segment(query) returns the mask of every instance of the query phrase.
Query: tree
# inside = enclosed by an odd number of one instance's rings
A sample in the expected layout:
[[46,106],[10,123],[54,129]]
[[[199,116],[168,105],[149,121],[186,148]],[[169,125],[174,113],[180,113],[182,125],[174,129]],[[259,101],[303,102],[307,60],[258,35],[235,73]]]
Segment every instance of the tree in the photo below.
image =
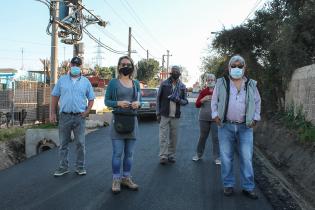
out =
[[209,56],[203,59],[203,67],[204,71],[212,67],[219,71],[220,65],[215,64],[223,62],[225,66],[231,55],[236,54],[241,54],[245,59],[249,76],[257,80],[260,88],[263,101],[263,107],[267,107],[270,112],[284,110],[285,92],[288,83],[291,79],[292,74],[295,69],[306,65],[310,65],[315,54],[315,29],[314,25],[315,19],[315,0],[309,0],[297,1],[291,0],[273,0],[255,13],[255,17],[246,23],[228,30],[224,29],[216,36],[211,49],[209,51],[214,49],[223,60],[222,62],[216,62],[217,59],[209,53]]
[[97,75],[102,78],[104,79],[108,79],[109,80],[113,78],[113,71],[112,67],[99,67],[97,64],[95,67],[96,76]]
[[138,68],[137,73],[137,79],[140,81],[147,82],[153,79],[159,72],[159,62],[156,60],[152,58],[147,60],[145,59],[140,60],[137,64]]

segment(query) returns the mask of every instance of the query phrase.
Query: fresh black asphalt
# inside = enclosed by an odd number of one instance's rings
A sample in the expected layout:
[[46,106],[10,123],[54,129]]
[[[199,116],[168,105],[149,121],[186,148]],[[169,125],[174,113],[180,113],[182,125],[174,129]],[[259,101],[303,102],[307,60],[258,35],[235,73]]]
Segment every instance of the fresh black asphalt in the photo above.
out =
[[[159,164],[159,157],[158,126],[157,122],[148,119],[140,121],[140,137],[137,141],[132,172],[133,178],[140,187],[138,192],[130,191],[125,189],[118,195],[111,194],[111,157],[112,147],[109,135],[109,128],[102,128],[87,135],[87,176],[79,176],[74,173],[73,163],[75,159],[73,155],[69,156],[72,164],[71,173],[64,176],[56,178],[52,175],[57,165],[57,149],[50,150],[10,168],[0,172],[0,209],[38,209],[42,210],[59,209],[75,209],[134,210],[267,210],[273,209],[258,188],[259,200],[251,200],[240,193],[239,185],[236,189],[235,195],[231,197],[225,197],[222,192],[220,177],[220,167],[215,165],[211,159],[211,145],[209,140],[203,161],[195,163],[191,159],[194,154],[199,132],[198,111],[190,104],[182,109],[182,116],[179,131],[177,153],[177,162],[172,165],[163,166]],[[74,150],[74,145],[70,145],[72,154]],[[238,171],[237,166],[234,171]]]

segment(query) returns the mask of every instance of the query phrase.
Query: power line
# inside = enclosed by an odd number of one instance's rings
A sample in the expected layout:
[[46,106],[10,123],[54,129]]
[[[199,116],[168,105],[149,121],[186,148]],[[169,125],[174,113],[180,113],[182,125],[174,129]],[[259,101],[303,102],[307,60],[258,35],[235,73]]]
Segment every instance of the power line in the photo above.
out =
[[96,28],[99,32],[103,34],[107,37],[113,41],[117,44],[124,48],[127,48],[127,45],[122,42],[115,37],[115,35],[114,35],[108,31],[102,30],[98,27],[96,27]]
[[[140,23],[139,26],[142,25],[142,26],[153,40],[155,41],[165,48],[165,46],[155,37],[144,23],[140,17],[138,16],[136,12],[133,8],[129,3],[127,0],[124,0],[124,1],[127,6],[127,7],[125,6],[130,14],[134,17],[137,22]],[[121,2],[123,1],[121,0],[120,0]]]
[[102,47],[111,52],[118,54],[125,54],[128,52],[124,51],[119,51],[112,48],[106,45],[100,41],[95,37],[85,28],[82,30],[94,41]]
[[257,0],[255,4],[254,5],[254,6],[250,11],[249,13],[243,21],[242,24],[247,20],[248,20],[252,13],[256,11],[256,9],[260,4],[263,0]]
[[131,35],[132,37],[141,48],[145,51],[148,50],[144,48],[133,35]]
[[128,27],[129,27],[128,23],[120,16],[122,15],[119,15],[116,11],[116,10],[109,4],[110,3],[105,0],[104,1],[112,10],[115,14],[122,22],[123,23]]
[[[130,9],[136,18],[142,26],[147,32],[151,37],[152,39],[156,41],[161,45],[164,47],[164,45],[155,37],[144,23],[140,17],[138,16],[136,12],[133,8],[129,3],[127,0],[125,0],[123,1],[127,3],[126,4]],[[119,0],[121,1],[123,0]]]
[[[127,1],[126,0],[126,4],[123,4],[122,0],[121,2],[122,4],[128,11],[138,23],[139,27],[140,25],[140,24],[144,26],[140,28],[147,28],[141,19],[136,13],[135,11]],[[125,19],[123,19],[121,15],[119,15],[117,11],[113,8],[109,2],[105,0],[103,0],[110,8],[113,13],[119,18],[122,23],[129,27],[129,25]],[[138,37],[137,39],[133,34],[132,36],[132,37],[143,50],[146,51],[146,49],[142,46],[144,45],[140,43],[139,38],[139,37],[143,40],[144,40],[138,33],[134,31],[133,33],[134,34]],[[158,57],[154,56],[150,53],[148,54],[155,59],[161,60],[161,58],[156,58]],[[117,39],[115,42],[117,43]],[[133,12],[130,12],[131,11]],[[112,40],[114,41],[113,39]]]

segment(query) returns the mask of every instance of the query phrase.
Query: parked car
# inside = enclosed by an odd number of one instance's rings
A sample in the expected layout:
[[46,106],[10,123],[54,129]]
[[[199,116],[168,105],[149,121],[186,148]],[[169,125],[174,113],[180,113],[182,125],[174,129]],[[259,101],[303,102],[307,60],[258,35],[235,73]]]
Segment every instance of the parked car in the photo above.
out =
[[140,109],[138,111],[139,116],[155,116],[156,114],[156,104],[157,92],[158,90],[154,88],[143,88],[142,90],[141,88],[142,101],[142,105]]

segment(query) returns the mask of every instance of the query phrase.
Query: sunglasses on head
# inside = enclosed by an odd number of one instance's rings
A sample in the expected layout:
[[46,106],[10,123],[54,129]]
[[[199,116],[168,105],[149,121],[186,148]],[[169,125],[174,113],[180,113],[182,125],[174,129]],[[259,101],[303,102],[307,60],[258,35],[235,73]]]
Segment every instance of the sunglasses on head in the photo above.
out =
[[231,65],[231,68],[241,68],[241,69],[245,66],[243,65]]

